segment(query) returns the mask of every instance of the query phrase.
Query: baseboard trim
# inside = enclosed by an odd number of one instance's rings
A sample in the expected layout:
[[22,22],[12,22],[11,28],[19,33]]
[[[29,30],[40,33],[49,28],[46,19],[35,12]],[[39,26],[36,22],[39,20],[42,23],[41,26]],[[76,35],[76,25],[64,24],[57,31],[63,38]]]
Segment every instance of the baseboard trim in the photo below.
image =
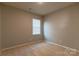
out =
[[[32,41],[28,43],[25,43],[14,46],[7,48],[1,50],[1,52],[3,51],[7,51],[5,50],[16,48],[21,47],[27,45],[36,43],[41,42],[44,40],[39,40],[38,42],[34,42]],[[47,43],[56,45],[64,48],[69,50],[79,52],[79,50],[77,49],[72,48],[65,46],[52,42],[47,42]]]
[[34,42],[32,41],[28,43],[25,43],[14,46],[2,49],[1,52],[3,51],[7,51],[5,50],[16,48],[21,47],[27,45],[29,45],[30,43],[30,45],[35,43],[42,42],[44,40],[40,40],[36,42]]
[[56,43],[50,42],[47,43],[52,44],[53,44],[64,48],[72,51],[79,52],[79,50],[77,49],[76,49],[69,47],[61,45]]

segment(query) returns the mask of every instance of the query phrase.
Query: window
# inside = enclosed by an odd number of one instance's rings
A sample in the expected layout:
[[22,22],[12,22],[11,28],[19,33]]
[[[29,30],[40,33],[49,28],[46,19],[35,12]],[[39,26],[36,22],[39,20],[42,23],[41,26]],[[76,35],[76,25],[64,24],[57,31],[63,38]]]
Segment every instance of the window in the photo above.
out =
[[33,33],[31,34],[36,35],[40,34],[40,20],[39,19],[35,19],[34,17],[33,21],[32,26],[33,24],[33,31],[32,29]]

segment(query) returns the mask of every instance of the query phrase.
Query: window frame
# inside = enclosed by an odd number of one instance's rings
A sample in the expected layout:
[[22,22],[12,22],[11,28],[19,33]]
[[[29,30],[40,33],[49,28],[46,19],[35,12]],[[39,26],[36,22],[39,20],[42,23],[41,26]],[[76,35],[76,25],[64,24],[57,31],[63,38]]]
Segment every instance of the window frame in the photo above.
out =
[[[33,17],[32,22],[32,35],[41,35],[41,21],[40,18],[34,18]],[[33,21],[34,19],[37,20],[39,20],[40,22],[40,33],[38,34],[33,34]]]

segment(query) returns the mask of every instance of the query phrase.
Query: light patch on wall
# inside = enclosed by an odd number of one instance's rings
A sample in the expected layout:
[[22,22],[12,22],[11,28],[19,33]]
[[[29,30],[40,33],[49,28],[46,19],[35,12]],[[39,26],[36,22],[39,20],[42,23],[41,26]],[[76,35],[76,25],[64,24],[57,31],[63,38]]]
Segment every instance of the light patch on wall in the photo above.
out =
[[[44,36],[45,36],[45,39],[49,39],[50,41],[51,39],[53,40],[54,39],[54,35],[53,34],[50,35],[50,33],[52,33],[53,32],[54,33],[54,29],[52,31],[49,31],[52,28],[50,27],[50,23],[44,22]],[[53,26],[52,27],[53,27]],[[52,39],[53,38],[53,39]]]

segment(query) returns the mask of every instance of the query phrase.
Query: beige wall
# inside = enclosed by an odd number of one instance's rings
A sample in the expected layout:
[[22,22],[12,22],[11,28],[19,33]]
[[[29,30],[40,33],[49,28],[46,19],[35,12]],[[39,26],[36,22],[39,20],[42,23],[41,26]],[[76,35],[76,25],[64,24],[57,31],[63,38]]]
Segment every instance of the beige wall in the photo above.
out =
[[[26,43],[32,41],[39,41],[39,39],[34,39],[35,37],[38,38],[37,37],[32,35],[32,20],[35,15],[31,14],[19,9],[11,7],[5,6],[2,8],[2,28],[3,26],[2,36],[3,40],[2,38],[2,48],[6,48],[14,46],[20,44]],[[38,36],[39,38],[41,37],[39,36]]]
[[[47,41],[55,42],[55,43],[59,44],[73,48],[79,49],[78,44],[79,46],[79,25],[78,27],[79,23],[79,6],[74,6],[72,7],[63,9],[63,10],[58,11],[53,14],[52,14],[45,16],[44,25],[44,36]],[[2,33],[2,47],[3,49],[6,48],[20,44],[25,43],[32,41],[39,41],[40,38],[41,40],[43,35],[43,31],[41,31],[42,36],[41,34],[41,36],[33,36],[32,33],[32,20],[35,15],[25,12],[22,10],[15,8],[6,6],[4,7],[3,5],[2,12],[2,30],[3,28]],[[41,24],[41,29],[43,29],[43,27]]]
[[79,5],[74,5],[76,6],[66,8],[58,11],[49,15],[46,16],[44,22],[44,36],[47,41],[55,42],[56,43],[61,45],[66,46],[77,49],[79,49],[79,45],[78,47],[79,43]]
[[1,54],[1,44],[2,34],[1,36],[2,32],[1,30],[2,30],[1,24],[2,26],[1,22],[2,24],[1,13],[1,5],[0,7],[0,56]]

